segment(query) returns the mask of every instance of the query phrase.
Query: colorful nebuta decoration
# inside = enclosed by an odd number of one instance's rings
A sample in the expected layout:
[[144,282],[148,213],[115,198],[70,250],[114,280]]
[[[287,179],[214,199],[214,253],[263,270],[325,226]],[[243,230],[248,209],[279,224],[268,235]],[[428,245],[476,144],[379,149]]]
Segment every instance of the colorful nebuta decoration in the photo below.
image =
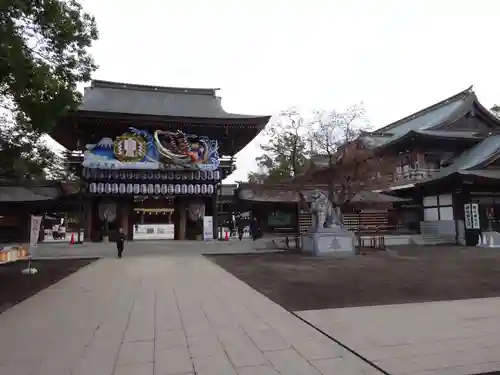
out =
[[209,159],[209,149],[208,140],[204,140],[197,137],[188,137],[183,133],[181,131],[173,132],[157,130],[154,134],[155,145],[161,157],[165,163],[179,165],[206,164]]
[[145,130],[140,130],[129,127],[129,131],[113,140],[109,138],[102,138],[97,144],[87,145],[84,157],[83,166],[88,168],[105,169],[111,169],[188,170],[215,170],[219,168],[218,142],[207,138],[191,135],[185,135],[182,131],[173,132],[158,130],[152,134]]

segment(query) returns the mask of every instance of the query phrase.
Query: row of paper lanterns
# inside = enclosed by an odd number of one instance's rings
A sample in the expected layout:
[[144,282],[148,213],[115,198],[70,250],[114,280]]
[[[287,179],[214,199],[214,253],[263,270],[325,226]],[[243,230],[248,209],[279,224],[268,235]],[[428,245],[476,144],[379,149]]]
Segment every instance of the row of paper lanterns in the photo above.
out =
[[114,171],[84,168],[83,171],[83,176],[86,178],[95,179],[134,180],[141,180],[145,179],[152,180],[220,180],[220,170],[211,171],[213,170],[183,171],[140,171],[112,170]]
[[215,191],[214,185],[210,184],[142,184],[120,183],[98,183],[94,182],[89,184],[89,192],[95,194],[145,194],[166,195],[193,194],[212,195]]

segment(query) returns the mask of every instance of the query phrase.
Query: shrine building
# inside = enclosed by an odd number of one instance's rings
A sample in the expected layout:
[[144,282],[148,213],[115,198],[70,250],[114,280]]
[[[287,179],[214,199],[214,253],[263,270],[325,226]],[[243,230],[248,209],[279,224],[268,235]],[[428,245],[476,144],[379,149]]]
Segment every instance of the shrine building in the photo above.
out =
[[[80,156],[78,172],[83,182],[80,192],[81,206],[86,240],[99,241],[114,234],[119,227],[123,228],[128,240],[147,238],[207,239],[207,235],[217,239],[219,208],[216,200],[221,191],[221,181],[234,170],[234,156],[248,144],[266,125],[271,116],[238,115],[225,112],[216,93],[218,89],[177,88],[128,84],[94,80],[85,90],[83,101],[79,109],[64,116],[55,126],[50,135],[65,148]],[[206,218],[211,218],[211,227],[208,231]]]

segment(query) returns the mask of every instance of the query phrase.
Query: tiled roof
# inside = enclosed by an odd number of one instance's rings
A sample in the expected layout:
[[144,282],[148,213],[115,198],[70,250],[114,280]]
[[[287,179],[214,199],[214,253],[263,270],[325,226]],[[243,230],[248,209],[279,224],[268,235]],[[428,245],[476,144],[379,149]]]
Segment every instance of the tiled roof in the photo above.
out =
[[437,127],[446,123],[451,122],[463,116],[472,109],[473,104],[477,102],[477,98],[471,87],[470,88],[442,101],[388,125],[371,133],[371,134],[365,137],[370,140],[376,148],[394,142],[407,135],[413,132],[425,135],[434,135],[437,137],[446,137],[449,133],[449,137],[466,138],[473,137],[469,132],[462,132],[433,130]]
[[60,195],[59,189],[52,187],[34,187],[6,186],[0,186],[0,202],[8,203],[23,202],[28,202],[43,201],[52,200],[56,198]]
[[475,146],[464,152],[454,160],[450,166],[444,168],[431,179],[421,183],[423,184],[427,182],[441,179],[449,176],[455,173],[462,173],[467,174],[468,170],[471,174],[475,170],[481,170],[488,161],[500,154],[500,134],[495,135],[491,135]]
[[220,97],[216,96],[217,89],[200,89],[178,88],[140,85],[100,81],[92,81],[92,86],[85,88],[84,96],[80,111],[105,112],[127,114],[195,118],[242,119],[259,119],[266,122],[270,116],[260,116],[233,114],[225,112],[222,106]]

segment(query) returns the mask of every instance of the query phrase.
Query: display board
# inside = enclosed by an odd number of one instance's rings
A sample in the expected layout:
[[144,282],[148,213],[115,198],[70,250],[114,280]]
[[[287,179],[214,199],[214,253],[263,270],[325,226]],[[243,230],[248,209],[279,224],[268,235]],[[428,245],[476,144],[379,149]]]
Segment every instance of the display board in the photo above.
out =
[[479,209],[479,205],[476,203],[472,203],[470,204],[466,204],[464,205],[464,209],[465,223],[466,229],[480,229]]
[[212,240],[213,238],[213,217],[211,216],[204,216],[203,219],[203,239],[206,240]]
[[133,240],[148,239],[174,239],[175,235],[175,224],[140,224],[135,226],[134,225]]
[[280,211],[275,211],[268,215],[267,219],[269,228],[270,227],[283,227],[293,225],[293,218],[292,214],[286,212]]

